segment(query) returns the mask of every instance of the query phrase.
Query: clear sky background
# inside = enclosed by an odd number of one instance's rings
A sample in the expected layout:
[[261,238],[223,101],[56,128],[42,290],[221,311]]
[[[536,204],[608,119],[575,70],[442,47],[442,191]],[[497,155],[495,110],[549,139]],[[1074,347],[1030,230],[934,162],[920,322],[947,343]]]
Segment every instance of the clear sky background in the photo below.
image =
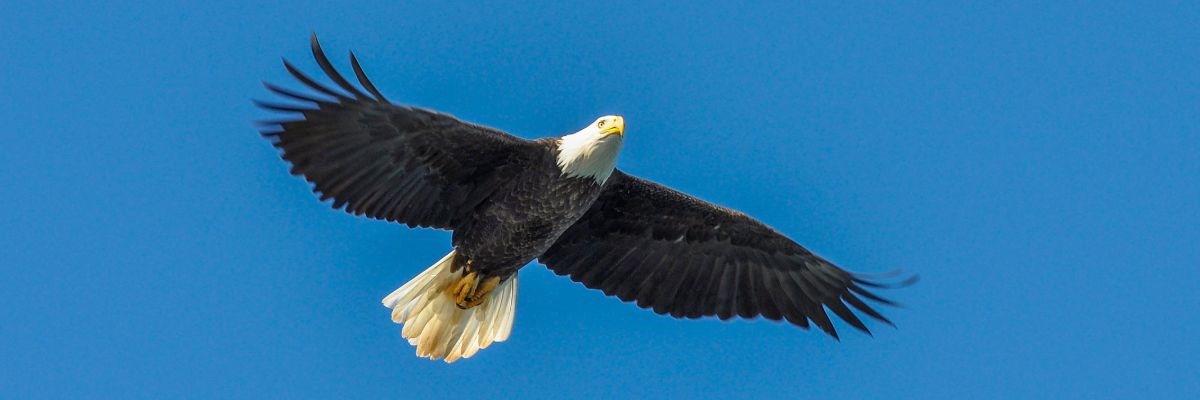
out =
[[[785,398],[1188,398],[1200,392],[1200,9],[1195,2],[1126,5],[1076,2],[969,5],[828,4],[703,6],[637,4],[485,6],[380,1],[348,6],[287,0],[254,5],[217,0],[201,2],[9,2],[0,8],[0,381],[0,397],[11,398],[570,398],[728,397]],[[628,171],[753,215],[850,270],[875,273],[900,267],[923,276],[918,285],[885,293],[907,307],[886,310],[899,328],[874,324],[874,339],[841,325],[843,341],[776,322],[675,321],[601,295],[533,264],[524,270],[513,337],[453,366],[416,358],[378,300],[449,251],[449,234],[352,217],[318,202],[250,123],[271,115],[252,106],[251,98],[267,98],[262,79],[294,86],[279,62],[284,55],[308,72],[320,71],[308,54],[308,35],[316,31],[336,64],[347,69],[346,50],[354,49],[379,88],[395,101],[430,107],[529,138],[569,133],[604,114],[625,115],[629,136],[618,165]]]

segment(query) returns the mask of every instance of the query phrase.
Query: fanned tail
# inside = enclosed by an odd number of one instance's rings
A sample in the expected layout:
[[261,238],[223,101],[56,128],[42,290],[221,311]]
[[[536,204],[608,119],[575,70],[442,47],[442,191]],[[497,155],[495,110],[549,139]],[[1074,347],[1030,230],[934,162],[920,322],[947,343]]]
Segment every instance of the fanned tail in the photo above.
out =
[[448,364],[462,358],[468,358],[494,342],[507,340],[512,329],[516,306],[517,276],[513,275],[499,284],[480,305],[466,309],[460,309],[447,289],[463,277],[463,269],[451,272],[455,253],[452,251],[432,266],[383,299],[383,304],[392,310],[392,321],[403,325],[402,334],[415,347],[418,356],[435,360],[444,359]]

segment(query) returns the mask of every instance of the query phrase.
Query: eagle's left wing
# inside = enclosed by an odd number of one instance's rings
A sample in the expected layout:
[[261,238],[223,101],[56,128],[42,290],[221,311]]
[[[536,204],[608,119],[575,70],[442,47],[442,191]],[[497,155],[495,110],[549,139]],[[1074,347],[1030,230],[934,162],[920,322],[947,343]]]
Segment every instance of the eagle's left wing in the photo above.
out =
[[609,179],[600,197],[586,214],[538,259],[559,275],[569,275],[571,279],[661,314],[691,318],[706,316],[753,318],[760,315],[771,320],[787,319],[791,323],[807,328],[810,321],[835,338],[837,334],[825,310],[829,310],[859,330],[869,333],[868,329],[849,307],[890,325],[887,319],[864,302],[860,297],[890,305],[895,304],[874,294],[864,288],[885,286],[844,270],[812,253],[768,226],[741,213],[711,204],[655,183],[631,176],[617,170]]
[[334,69],[313,35],[311,43],[313,55],[327,76],[341,91],[322,85],[284,61],[288,71],[315,93],[301,93],[268,84],[268,89],[286,98],[299,101],[298,105],[258,102],[263,107],[293,115],[287,119],[268,122],[263,134],[282,151],[282,157],[292,164],[292,173],[303,177],[314,185],[322,200],[333,199],[333,206],[354,214],[417,226],[455,230],[460,228],[479,204],[502,184],[523,172],[527,161],[546,151],[531,142],[494,129],[462,121],[445,114],[419,108],[392,104],[370,82],[351,53],[351,64],[363,90],[356,87]]

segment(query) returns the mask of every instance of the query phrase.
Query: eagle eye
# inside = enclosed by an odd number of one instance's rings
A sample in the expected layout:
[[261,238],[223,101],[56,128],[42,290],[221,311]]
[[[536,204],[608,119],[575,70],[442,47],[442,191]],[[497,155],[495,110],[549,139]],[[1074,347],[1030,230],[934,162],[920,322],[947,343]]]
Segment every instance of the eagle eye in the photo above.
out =
[[605,124],[605,121],[601,121],[596,125],[600,128],[603,128]]

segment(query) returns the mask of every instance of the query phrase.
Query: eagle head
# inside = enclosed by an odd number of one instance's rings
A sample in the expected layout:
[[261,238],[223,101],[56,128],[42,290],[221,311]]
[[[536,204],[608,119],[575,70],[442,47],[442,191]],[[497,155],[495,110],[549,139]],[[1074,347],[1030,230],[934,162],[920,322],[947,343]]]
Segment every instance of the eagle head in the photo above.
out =
[[611,174],[624,139],[625,126],[623,117],[610,115],[601,117],[576,133],[563,136],[559,141],[557,163],[565,176],[591,178],[598,184],[603,184]]

